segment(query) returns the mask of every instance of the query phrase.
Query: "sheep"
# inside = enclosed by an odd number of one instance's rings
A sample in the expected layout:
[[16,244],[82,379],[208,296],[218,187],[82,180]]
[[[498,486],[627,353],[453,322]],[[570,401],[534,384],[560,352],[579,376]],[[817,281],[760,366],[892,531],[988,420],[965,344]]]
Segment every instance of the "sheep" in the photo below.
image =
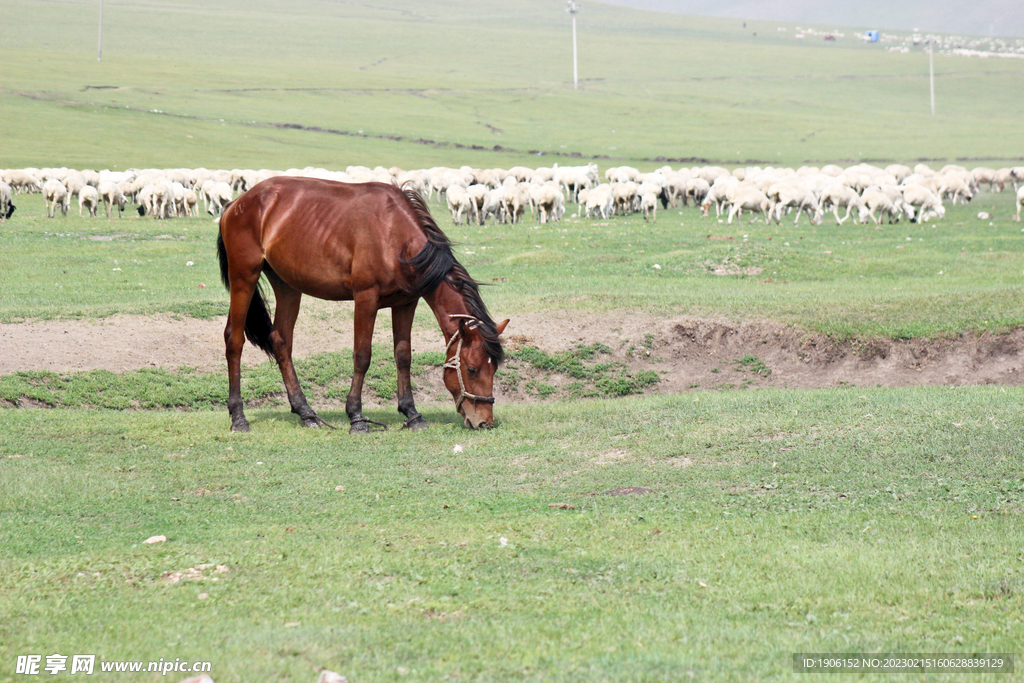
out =
[[764,192],[752,186],[738,186],[729,198],[731,206],[728,217],[727,223],[731,225],[734,215],[741,214],[743,209],[762,212],[765,222],[768,222],[767,214],[770,202]]
[[1024,182],[1024,166],[1018,166],[1010,169],[1010,177],[1014,187],[1014,191],[1017,192],[1019,183]]
[[125,207],[126,201],[125,197],[119,185],[111,181],[104,181],[99,184],[98,191],[102,202],[106,204],[109,219],[112,219],[112,214],[115,203],[117,205],[120,216]]
[[[858,208],[858,214],[854,219],[857,224],[867,217],[867,209],[856,191],[842,184],[834,184],[825,189],[818,203],[818,210],[819,214],[823,213],[825,205],[830,205],[837,222],[840,225],[850,217],[850,213],[853,208]],[[838,215],[838,210],[840,206],[845,206],[847,210],[842,220]]]
[[701,206],[710,189],[710,185],[705,179],[697,177],[691,177],[686,183],[686,187],[683,204],[687,206],[687,199],[692,198],[696,206]]
[[590,217],[592,213],[596,214],[600,213],[601,218],[607,219],[613,210],[613,196],[611,184],[601,184],[589,191],[586,200],[585,216]]
[[42,192],[42,182],[27,170],[12,170],[5,173],[4,178],[5,182],[9,184],[13,191],[17,194],[24,192],[27,193]]
[[504,193],[504,188],[500,186],[498,188],[490,190],[486,193],[483,204],[481,208],[481,224],[483,224],[488,216],[493,215],[496,221],[505,222],[502,212]]
[[70,204],[70,195],[62,182],[54,177],[44,183],[43,188],[44,199],[46,204],[48,218],[54,218],[58,205],[64,217],[66,217]]
[[956,205],[958,197],[961,199],[961,203],[966,204],[974,197],[969,187],[969,180],[964,176],[957,173],[947,173],[939,176],[940,183],[937,192],[940,197],[951,197],[953,205]]
[[5,182],[0,181],[0,222],[3,222],[13,214],[14,207],[12,200],[12,187]]
[[[911,220],[918,222],[926,222],[933,213],[940,218],[944,218],[945,210],[940,198],[924,186],[911,184],[903,188],[903,199],[907,206],[906,210]],[[915,217],[915,207],[917,207]]]
[[461,224],[463,212],[465,211],[467,215],[467,221],[469,220],[473,210],[473,201],[464,187],[460,185],[453,185],[448,187],[445,193],[445,197],[448,208],[451,213],[453,222],[457,225]]
[[611,182],[612,195],[615,212],[624,215],[628,215],[632,206],[638,190],[638,185],[632,181],[624,182]]
[[1018,189],[1016,197],[1016,218],[1017,222],[1021,222],[1021,213],[1022,205],[1024,205],[1024,186]]
[[[888,216],[888,223],[893,223],[893,217],[896,216],[896,221],[898,221],[900,211],[890,197],[880,190],[868,188],[865,191],[861,198],[868,210],[868,215],[877,226],[884,214]],[[877,210],[879,214],[878,217],[874,216]]]
[[[505,185],[500,190],[502,193],[501,201],[502,213],[512,224],[516,224],[522,219],[528,200],[521,190],[514,184]],[[514,182],[514,176],[509,176],[510,179]]]
[[724,204],[728,198],[728,191],[738,185],[740,182],[731,176],[727,177],[732,180],[717,181],[712,184],[701,203],[702,215],[707,218],[711,204],[714,204],[716,211],[716,218],[720,218],[722,213]]
[[170,217],[175,210],[175,194],[171,182],[167,180],[163,180],[152,186],[152,192],[150,196],[150,204],[146,207],[146,211],[156,219],[161,219]]
[[63,183],[68,191],[70,196],[77,196],[82,188],[88,185],[88,183],[83,175],[76,171],[67,174],[63,180]]
[[971,184],[975,191],[979,190],[982,183],[987,183],[989,187],[990,192],[995,191],[1000,192],[1005,188],[1000,181],[996,170],[985,167],[977,167],[971,171]]
[[553,184],[545,184],[536,187],[531,193],[531,201],[536,207],[539,217],[540,223],[544,224],[551,220],[560,221],[564,210],[564,198],[559,188]]
[[214,216],[220,216],[229,203],[233,200],[233,192],[230,185],[224,181],[215,181],[208,191],[209,203],[207,208],[207,212]]
[[798,225],[802,213],[806,212],[812,224],[821,222],[821,215],[818,209],[816,200],[812,192],[800,183],[790,182],[781,182],[769,189],[768,196],[774,203],[771,213],[774,217],[776,224],[780,224],[783,209],[790,208],[796,209],[796,218],[793,225]]
[[91,217],[96,217],[98,208],[100,203],[100,195],[97,189],[90,185],[85,185],[79,191],[79,202],[80,218],[83,214],[83,208],[87,208]]
[[486,201],[487,195],[490,189],[489,186],[479,183],[474,183],[469,186],[466,191],[472,202],[472,213],[479,225],[484,225],[484,215],[483,208]]
[[185,215],[188,217],[199,217],[198,206],[198,197],[196,192],[191,189],[186,189],[184,193],[184,203]]
[[647,221],[649,216],[656,222],[656,214],[658,199],[658,195],[652,192],[645,192],[640,197],[640,209],[643,215],[645,221]]

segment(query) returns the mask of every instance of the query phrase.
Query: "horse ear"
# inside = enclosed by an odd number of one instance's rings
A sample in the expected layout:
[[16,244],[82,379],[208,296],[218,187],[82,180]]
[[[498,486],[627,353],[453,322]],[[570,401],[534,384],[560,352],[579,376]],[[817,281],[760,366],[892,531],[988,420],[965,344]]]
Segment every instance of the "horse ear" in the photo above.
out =
[[496,331],[498,335],[501,335],[510,321],[509,319],[505,319],[503,322],[499,323],[496,327]]

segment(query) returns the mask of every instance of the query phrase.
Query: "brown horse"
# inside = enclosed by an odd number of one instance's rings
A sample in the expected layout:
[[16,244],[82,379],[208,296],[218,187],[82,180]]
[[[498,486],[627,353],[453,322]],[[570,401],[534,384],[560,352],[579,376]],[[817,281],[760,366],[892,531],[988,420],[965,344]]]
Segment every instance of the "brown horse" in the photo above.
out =
[[[370,420],[363,416],[361,398],[364,376],[370,364],[372,335],[378,309],[391,307],[395,358],[398,371],[398,410],[406,416],[405,428],[420,429],[428,425],[415,407],[410,383],[411,329],[418,300],[422,297],[433,310],[447,344],[443,378],[468,428],[493,427],[493,376],[504,355],[499,337],[509,320],[496,325],[488,313],[475,282],[455,258],[449,240],[433,220],[423,200],[416,192],[381,183],[351,184],[309,178],[275,177],[257,184],[233,202],[222,215],[217,245],[222,278],[231,295],[225,336],[229,381],[228,407],[233,431],[248,431],[240,389],[240,360],[245,336],[278,362],[292,409],[307,427],[329,426],[308,406],[291,359],[294,327],[303,293],[327,300],[354,300],[354,370],[346,407],[351,433],[368,432]],[[268,277],[277,299],[273,323],[258,285],[261,273]]]

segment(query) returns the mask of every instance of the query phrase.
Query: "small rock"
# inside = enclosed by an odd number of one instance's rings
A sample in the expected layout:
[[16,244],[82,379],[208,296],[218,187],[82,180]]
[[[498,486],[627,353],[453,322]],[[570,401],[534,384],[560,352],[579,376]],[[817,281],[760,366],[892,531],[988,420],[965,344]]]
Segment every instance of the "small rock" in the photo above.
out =
[[981,220],[989,220],[991,217],[990,213],[984,212],[978,212],[977,217]]
[[340,492],[344,492],[345,488],[345,487],[341,485],[337,485],[334,490]]
[[661,266],[658,264],[654,264],[653,267],[655,269],[661,269]]
[[143,543],[146,544],[154,544],[166,542],[167,540],[166,536],[162,535],[158,535],[147,538]]
[[499,546],[502,547],[506,547],[508,543],[508,539],[504,537],[500,537],[499,540]]
[[192,261],[187,261],[185,265],[188,267],[190,267],[194,265],[194,262]]
[[203,283],[199,283],[197,287],[199,289],[205,289],[206,287],[207,286]]
[[460,444],[456,444],[453,449],[453,453],[459,453],[463,452],[463,448]]
[[323,670],[318,678],[316,683],[348,683],[347,678],[333,671],[327,670]]

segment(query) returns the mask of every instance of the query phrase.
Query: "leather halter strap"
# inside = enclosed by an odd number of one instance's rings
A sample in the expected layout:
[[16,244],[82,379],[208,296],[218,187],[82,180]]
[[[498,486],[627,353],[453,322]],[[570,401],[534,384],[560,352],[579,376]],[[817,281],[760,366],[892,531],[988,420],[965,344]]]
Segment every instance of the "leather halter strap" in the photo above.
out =
[[[453,369],[456,373],[458,379],[460,394],[456,401],[456,412],[460,409],[463,402],[468,399],[474,403],[486,403],[493,404],[495,400],[494,396],[481,396],[469,393],[466,389],[461,370],[461,350],[463,341],[461,324],[449,340],[446,346],[446,354],[451,348],[452,344],[457,342],[455,354],[443,364],[444,369]],[[462,314],[450,314],[449,317],[453,319],[465,319],[467,327],[472,330],[480,326],[480,321],[472,315]]]

